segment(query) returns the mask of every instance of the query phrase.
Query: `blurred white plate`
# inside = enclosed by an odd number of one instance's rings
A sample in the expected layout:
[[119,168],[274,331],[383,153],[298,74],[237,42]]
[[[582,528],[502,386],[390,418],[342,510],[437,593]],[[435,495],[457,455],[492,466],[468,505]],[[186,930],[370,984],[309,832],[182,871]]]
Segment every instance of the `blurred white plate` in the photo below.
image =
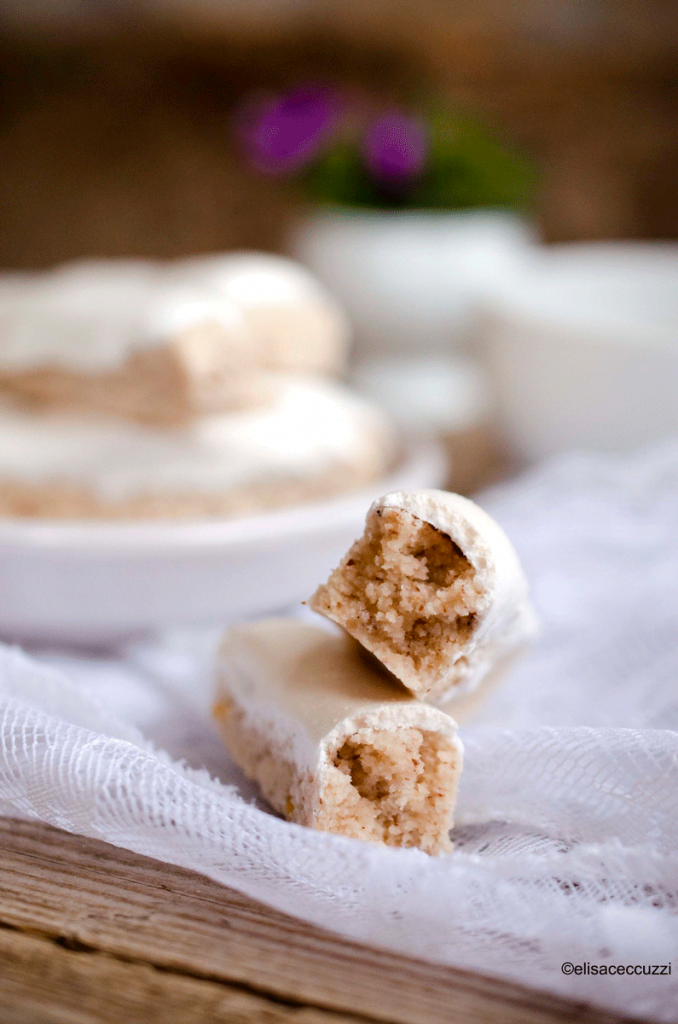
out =
[[179,522],[108,523],[0,520],[0,638],[31,643],[106,644],[151,630],[177,626],[220,624],[232,619],[271,612],[308,597],[329,572],[360,531],[371,500],[387,491],[442,485],[446,473],[445,457],[437,445],[425,445],[409,452],[395,471],[369,488],[333,499],[240,519]]

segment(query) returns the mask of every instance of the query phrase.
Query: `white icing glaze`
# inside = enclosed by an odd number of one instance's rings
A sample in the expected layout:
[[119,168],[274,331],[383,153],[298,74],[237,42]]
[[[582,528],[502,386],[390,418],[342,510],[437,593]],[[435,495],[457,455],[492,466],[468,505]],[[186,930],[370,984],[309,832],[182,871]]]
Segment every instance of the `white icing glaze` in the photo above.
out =
[[279,756],[292,760],[300,771],[315,773],[326,763],[328,754],[347,737],[366,725],[385,730],[396,730],[408,725],[445,735],[455,744],[461,759],[462,747],[456,733],[456,721],[438,709],[417,700],[404,689],[370,665],[353,640],[344,634],[332,633],[311,624],[291,619],[271,619],[229,629],[222,643],[218,666],[220,695],[233,698],[244,711],[251,724],[268,738]]
[[221,325],[225,340],[242,346],[245,338],[255,361],[283,367],[333,368],[341,365],[349,333],[346,319],[338,306],[305,269],[287,259],[259,254],[235,254],[183,260],[163,265],[140,260],[93,260],[77,262],[51,272],[30,275],[12,274],[0,279],[0,367],[10,370],[48,366],[63,366],[84,372],[101,372],[121,366],[134,350],[169,343],[178,332],[208,322]]
[[144,309],[144,321],[141,336],[148,343],[161,344],[198,325],[208,323],[217,324],[230,345],[240,350],[255,349],[256,341],[241,309],[226,296],[215,290],[186,283],[175,287],[164,286],[151,296]]
[[314,277],[301,265],[293,260],[272,254],[248,252],[237,252],[196,257],[177,261],[172,271],[183,279],[206,284],[226,294],[245,309],[270,306],[296,305],[304,301],[322,301],[335,306],[335,303]]
[[120,258],[116,259],[90,258],[71,261],[58,266],[52,270],[33,275],[36,283],[53,284],[60,289],[81,289],[83,285],[91,286],[97,289],[109,289],[124,293],[125,290],[144,289],[150,290],[162,282],[162,263],[139,258]]
[[203,323],[217,323],[224,332],[224,339],[240,346],[251,343],[251,333],[242,311],[224,295],[206,285],[200,287],[186,283],[168,286],[159,272],[135,261],[109,264],[103,261],[84,264],[17,282],[4,294],[0,290],[0,367],[13,370],[43,366],[61,366],[84,372],[96,373],[121,367],[134,350],[166,344],[183,331]]
[[174,272],[181,277],[210,286],[221,292],[242,309],[253,332],[263,345],[264,352],[272,363],[287,367],[336,368],[342,366],[350,336],[350,327],[344,312],[334,299],[306,269],[295,261],[272,254],[250,253],[235,253],[195,258],[178,262]]
[[8,404],[0,405],[0,479],[47,484],[54,481],[83,485],[109,500],[151,493],[218,493],[232,488],[289,474],[304,478],[324,470],[337,461],[350,465],[361,465],[364,459],[377,466],[387,449],[390,434],[382,414],[340,385],[312,377],[272,375],[273,402],[261,409],[202,417],[187,426],[174,429],[160,429],[125,421],[59,413],[38,415]]
[[[450,492],[430,489],[411,492],[394,492],[377,499],[372,505],[368,515],[382,508],[395,508],[409,513],[428,523],[448,536],[456,543],[475,570],[483,595],[482,606],[476,616],[476,627],[467,644],[459,645],[454,662],[463,657],[467,660],[466,678],[455,686],[455,693],[468,692],[487,674],[495,662],[535,634],[536,620],[528,596],[528,585],[515,550],[501,527],[482,509],[469,499]],[[435,689],[437,700],[445,700],[445,675]],[[449,667],[450,679],[455,674],[455,665]]]
[[66,285],[57,284],[55,280],[29,280],[11,296],[0,298],[0,364],[4,369],[15,370],[46,365],[61,365],[86,371],[109,369],[121,364],[142,335],[143,310],[142,291],[133,287],[112,287],[103,281],[75,287],[71,281]]

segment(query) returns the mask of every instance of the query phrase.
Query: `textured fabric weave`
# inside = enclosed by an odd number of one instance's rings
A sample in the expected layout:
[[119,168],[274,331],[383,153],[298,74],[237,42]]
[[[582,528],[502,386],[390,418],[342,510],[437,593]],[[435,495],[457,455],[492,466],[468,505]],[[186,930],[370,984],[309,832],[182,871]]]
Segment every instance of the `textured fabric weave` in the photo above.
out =
[[[678,443],[628,460],[575,456],[487,494],[482,503],[503,524],[518,549],[531,582],[543,630],[533,649],[463,730],[467,758],[460,793],[455,853],[435,860],[417,851],[395,851],[313,832],[280,820],[267,811],[223,751],[209,720],[210,666],[216,639],[212,633],[175,634],[94,660],[0,649],[0,812],[33,818],[198,871],[300,918],[368,943],[439,962],[503,976],[631,1013],[678,1022]],[[652,967],[670,963],[673,974],[564,975],[561,963]]]

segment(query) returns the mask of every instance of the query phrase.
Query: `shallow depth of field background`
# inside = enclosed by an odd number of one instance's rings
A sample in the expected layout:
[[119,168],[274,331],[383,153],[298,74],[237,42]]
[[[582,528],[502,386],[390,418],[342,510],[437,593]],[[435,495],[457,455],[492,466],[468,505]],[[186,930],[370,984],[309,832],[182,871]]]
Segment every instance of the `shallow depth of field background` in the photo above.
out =
[[544,239],[675,238],[678,233],[678,8],[674,3],[639,0],[419,0],[370,4],[349,0],[289,0],[285,2],[228,0],[0,0],[0,267],[38,267],[81,255],[132,255],[167,256],[235,247],[280,248],[297,200],[291,189],[250,174],[234,152],[229,116],[239,97],[250,88],[280,88],[317,77],[366,87],[388,100],[434,92],[469,111],[486,116],[535,156],[542,173],[536,213]]

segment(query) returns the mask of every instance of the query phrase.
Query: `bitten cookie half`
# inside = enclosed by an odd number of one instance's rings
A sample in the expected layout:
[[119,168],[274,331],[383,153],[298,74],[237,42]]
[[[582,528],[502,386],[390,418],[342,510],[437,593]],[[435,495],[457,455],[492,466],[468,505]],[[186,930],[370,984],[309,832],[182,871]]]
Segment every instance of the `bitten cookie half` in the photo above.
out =
[[289,820],[324,831],[398,847],[417,847],[433,855],[452,849],[449,836],[463,756],[455,721],[442,711],[418,701],[372,665],[353,639],[296,620],[272,619],[230,629],[224,638],[218,657],[218,689],[213,712],[221,735],[235,762],[257,783],[268,802]]
[[527,584],[514,549],[497,523],[474,503],[459,495],[437,490],[391,493],[375,501],[368,512],[365,530],[324,585],[320,586],[308,604],[346,629],[416,696],[442,704],[456,693],[471,690],[517,650],[534,632],[534,617],[527,595]]

